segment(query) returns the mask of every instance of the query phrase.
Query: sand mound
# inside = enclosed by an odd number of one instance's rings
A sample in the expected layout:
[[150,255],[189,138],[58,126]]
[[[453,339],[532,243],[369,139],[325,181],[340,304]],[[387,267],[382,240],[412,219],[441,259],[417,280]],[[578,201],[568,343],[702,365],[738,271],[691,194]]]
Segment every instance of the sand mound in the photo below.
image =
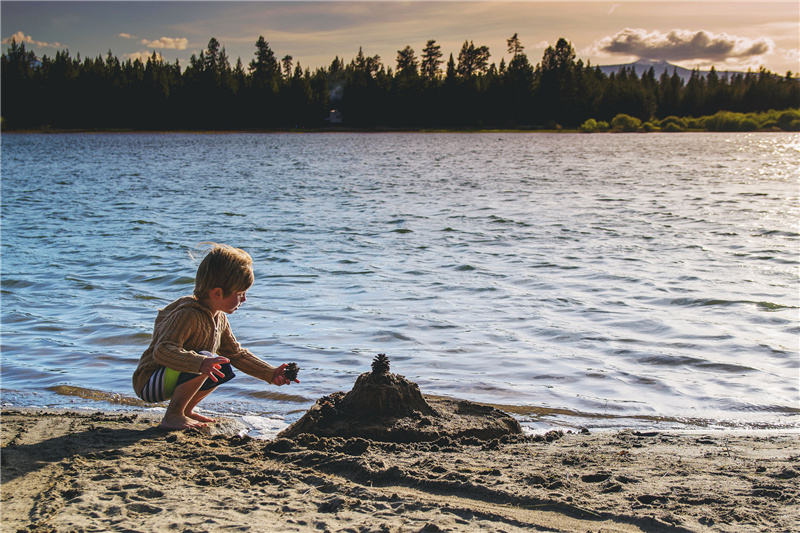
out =
[[442,437],[458,438],[469,437],[486,440],[522,433],[521,425],[509,415],[492,407],[461,400],[433,399],[423,397],[418,385],[399,375],[389,373],[389,363],[385,355],[379,354],[373,363],[373,372],[361,374],[350,393],[338,392],[322,398],[299,420],[278,436],[285,438],[291,438],[305,433],[323,437],[359,437],[377,441],[402,443],[434,441]]

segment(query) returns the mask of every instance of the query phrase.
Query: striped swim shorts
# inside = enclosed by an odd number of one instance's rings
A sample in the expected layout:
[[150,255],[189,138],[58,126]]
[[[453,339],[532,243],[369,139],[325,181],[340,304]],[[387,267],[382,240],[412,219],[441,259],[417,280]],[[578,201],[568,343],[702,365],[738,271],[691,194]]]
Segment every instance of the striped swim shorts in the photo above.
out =
[[[165,401],[171,398],[174,392],[176,387],[200,375],[200,374],[181,372],[165,367],[160,367],[152,376],[141,392],[140,397],[145,401],[149,403],[157,403]],[[229,381],[236,376],[229,362],[220,365],[220,371],[224,373],[224,377],[217,377],[217,382],[207,378],[199,390],[209,390]]]

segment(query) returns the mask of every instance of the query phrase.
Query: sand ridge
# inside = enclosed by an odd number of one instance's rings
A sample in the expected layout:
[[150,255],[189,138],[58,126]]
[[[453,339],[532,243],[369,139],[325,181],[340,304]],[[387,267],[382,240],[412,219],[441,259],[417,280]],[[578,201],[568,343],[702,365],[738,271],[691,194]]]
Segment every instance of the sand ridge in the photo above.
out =
[[797,434],[670,433],[608,432],[587,434],[554,432],[535,438],[513,435],[487,441],[469,437],[417,443],[390,443],[364,439],[305,435],[268,441],[218,433],[225,424],[205,432],[164,432],[156,428],[158,418],[140,414],[61,412],[6,408],[2,413],[2,531],[352,531],[359,532],[508,531],[623,532],[686,531],[797,531],[800,527],[800,448]]

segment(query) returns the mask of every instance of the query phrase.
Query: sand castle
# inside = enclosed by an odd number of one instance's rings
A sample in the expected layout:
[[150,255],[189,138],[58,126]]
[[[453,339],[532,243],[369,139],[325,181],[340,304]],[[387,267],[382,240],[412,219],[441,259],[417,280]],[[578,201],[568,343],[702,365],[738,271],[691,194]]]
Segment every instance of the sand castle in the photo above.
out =
[[289,438],[306,433],[322,437],[355,437],[388,442],[413,442],[432,441],[444,437],[456,438],[469,437],[486,440],[522,433],[521,425],[509,415],[493,407],[460,400],[424,398],[417,384],[400,375],[389,373],[390,363],[385,354],[379,354],[372,362],[372,371],[359,375],[350,393],[338,392],[319,399],[304,416],[280,434],[279,437]]

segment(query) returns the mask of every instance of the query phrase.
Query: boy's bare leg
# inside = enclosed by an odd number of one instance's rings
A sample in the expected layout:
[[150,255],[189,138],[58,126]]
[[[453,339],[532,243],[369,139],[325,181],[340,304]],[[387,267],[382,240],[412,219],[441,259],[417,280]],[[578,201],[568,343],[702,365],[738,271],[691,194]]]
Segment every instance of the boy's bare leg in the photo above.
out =
[[[200,392],[199,390],[205,381],[206,375],[198,375],[197,377],[183,383],[176,387],[163,419],[160,426],[167,429],[174,429],[178,430],[205,426],[206,424],[198,420],[187,417],[185,413],[189,405]],[[200,401],[198,400],[192,405],[195,405]]]
[[194,408],[215,389],[209,389],[207,390],[202,390],[197,392],[186,407],[183,414],[188,418],[201,422],[208,423],[216,422],[216,420],[194,412]]

